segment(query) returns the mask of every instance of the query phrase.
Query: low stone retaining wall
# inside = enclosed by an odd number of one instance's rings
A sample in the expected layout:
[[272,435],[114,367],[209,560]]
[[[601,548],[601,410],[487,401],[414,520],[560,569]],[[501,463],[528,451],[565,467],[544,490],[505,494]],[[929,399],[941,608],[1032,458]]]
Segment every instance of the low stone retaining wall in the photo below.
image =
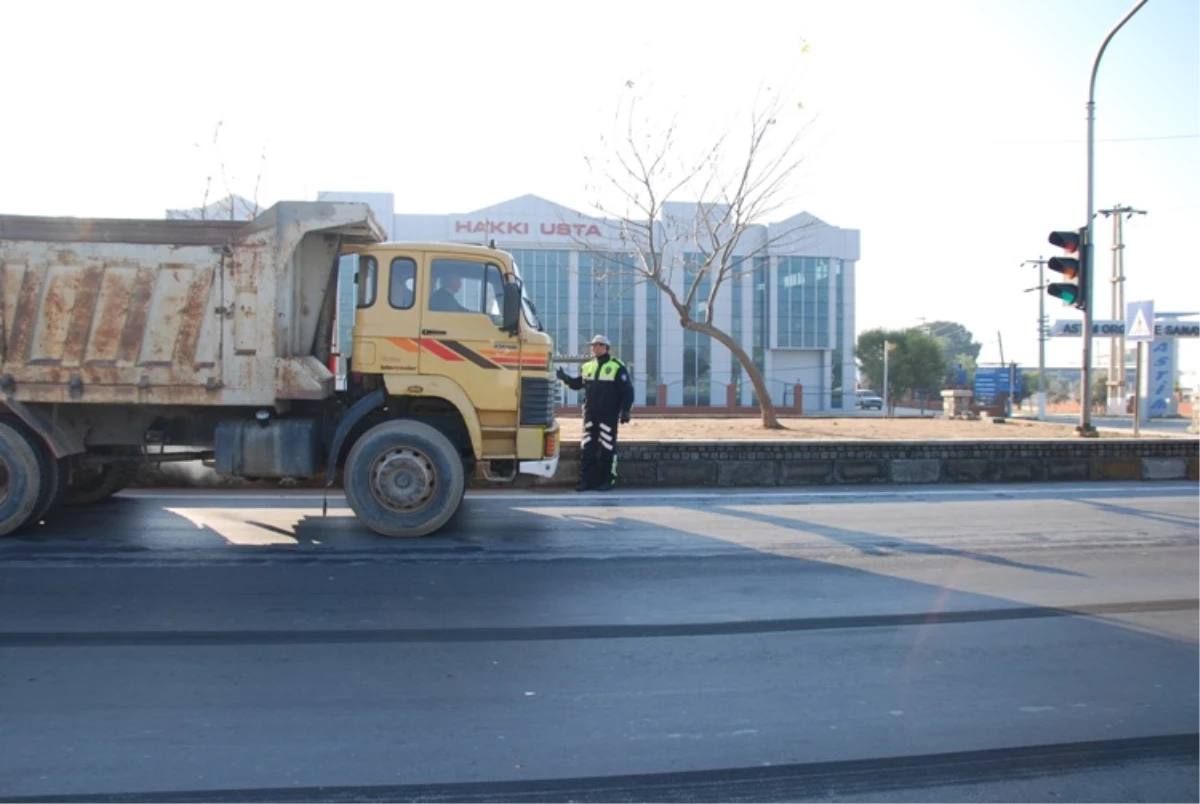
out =
[[[1179,439],[1080,440],[1076,441],[863,442],[789,443],[633,443],[620,445],[618,470],[621,486],[784,486],[883,483],[905,484],[1066,481],[1077,480],[1144,480],[1197,479],[1200,450],[1199,441]],[[577,476],[577,451],[564,452],[557,479],[565,482]]]
[[[874,441],[800,442],[624,442],[617,448],[620,487],[745,487],[862,484],[907,484],[1074,481],[1089,480],[1197,480],[1200,469],[1200,441],[1188,439],[1143,439],[893,442]],[[279,481],[226,481],[196,464],[144,467],[137,485],[159,487],[227,486],[232,487],[279,487]],[[548,480],[522,476],[515,485],[565,487],[576,484],[580,454],[576,444],[564,444],[556,477]],[[302,482],[293,486],[318,488],[322,483]],[[471,485],[484,488],[492,484],[476,480]]]

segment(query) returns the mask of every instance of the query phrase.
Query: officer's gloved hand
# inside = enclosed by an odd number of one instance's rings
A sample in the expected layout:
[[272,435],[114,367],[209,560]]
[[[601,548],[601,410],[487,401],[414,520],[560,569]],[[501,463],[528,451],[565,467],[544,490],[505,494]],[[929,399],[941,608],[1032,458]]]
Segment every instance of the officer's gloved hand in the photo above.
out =
[[620,424],[626,424],[630,422],[630,412],[622,412],[620,416]]
[[557,378],[561,381],[565,381],[569,378],[564,369],[561,366],[556,369],[556,374]]

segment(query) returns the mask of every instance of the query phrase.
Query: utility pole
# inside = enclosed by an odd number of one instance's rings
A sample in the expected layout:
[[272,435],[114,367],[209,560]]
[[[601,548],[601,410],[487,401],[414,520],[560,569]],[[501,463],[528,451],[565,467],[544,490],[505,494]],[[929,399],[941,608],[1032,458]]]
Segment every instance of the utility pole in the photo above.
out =
[[1045,373],[1045,349],[1047,334],[1047,323],[1045,311],[1045,284],[1044,271],[1047,260],[1039,256],[1038,260],[1026,260],[1021,265],[1037,264],[1039,269],[1038,284],[1035,288],[1028,289],[1024,292],[1038,291],[1039,305],[1038,328],[1039,354],[1039,386],[1037,404],[1037,419],[1043,422],[1046,418],[1047,392],[1047,381]]
[[883,395],[885,416],[890,415],[890,403],[888,391],[889,379],[889,353],[892,349],[892,345],[889,341],[885,340],[884,344],[883,367]]
[[[1124,320],[1125,311],[1124,292],[1123,241],[1123,221],[1137,214],[1144,215],[1149,214],[1144,210],[1138,210],[1128,206],[1118,205],[1110,209],[1098,210],[1098,214],[1113,218],[1114,226],[1113,240],[1112,289],[1112,320]],[[1126,348],[1124,335],[1110,339],[1110,347],[1108,381],[1108,415],[1120,415],[1124,413],[1124,403],[1126,383],[1125,368],[1125,356]]]

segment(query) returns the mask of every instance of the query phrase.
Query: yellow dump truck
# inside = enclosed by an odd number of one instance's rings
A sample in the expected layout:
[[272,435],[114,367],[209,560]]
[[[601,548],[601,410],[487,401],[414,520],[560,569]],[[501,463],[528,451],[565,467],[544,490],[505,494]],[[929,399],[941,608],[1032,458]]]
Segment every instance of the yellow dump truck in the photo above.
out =
[[[550,338],[542,329],[510,254],[493,248],[458,244],[390,242],[366,205],[353,203],[281,202],[250,221],[91,219],[0,215],[0,536],[38,521],[56,504],[94,504],[132,482],[140,461],[203,460],[224,476],[243,478],[319,478],[331,485],[339,469],[349,506],[367,527],[386,536],[422,536],[441,529],[459,507],[471,476],[506,482],[522,473],[552,477],[559,457]],[[343,388],[330,369],[337,306],[338,266],[356,262],[356,306],[352,348]]]

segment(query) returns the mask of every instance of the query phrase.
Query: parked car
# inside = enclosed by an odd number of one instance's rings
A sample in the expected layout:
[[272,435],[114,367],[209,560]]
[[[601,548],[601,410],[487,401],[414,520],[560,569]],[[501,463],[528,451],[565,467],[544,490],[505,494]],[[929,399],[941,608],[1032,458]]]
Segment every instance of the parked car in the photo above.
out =
[[861,389],[856,391],[856,406],[863,409],[871,409],[882,410],[883,406],[883,399],[873,391],[868,389]]

